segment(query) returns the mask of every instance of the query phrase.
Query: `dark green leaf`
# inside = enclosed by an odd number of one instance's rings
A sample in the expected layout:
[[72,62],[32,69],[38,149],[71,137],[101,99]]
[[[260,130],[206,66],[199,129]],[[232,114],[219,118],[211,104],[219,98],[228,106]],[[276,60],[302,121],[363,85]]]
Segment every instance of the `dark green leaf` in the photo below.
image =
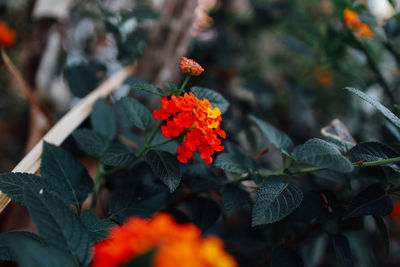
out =
[[61,148],[48,143],[44,141],[43,148],[42,159],[40,168],[40,172],[43,178],[50,180],[52,184],[55,184],[57,188],[64,188],[64,194],[62,194],[63,198],[71,203],[73,203],[79,207],[81,203],[85,200],[93,188],[93,182],[87,171],[82,164],[75,159],[71,154]]
[[2,173],[0,176],[0,190],[4,193],[8,195],[11,199],[25,206],[23,195],[23,186],[25,183],[32,184],[42,184],[43,179],[41,177],[26,173]]
[[339,150],[333,145],[321,139],[314,138],[309,140],[301,146],[296,147],[294,153],[298,161],[307,164],[315,166],[322,167],[340,172],[351,172],[354,168],[351,162],[341,154]]
[[251,158],[241,154],[221,153],[216,159],[213,165],[217,168],[223,169],[223,170],[238,174],[241,174],[249,172],[257,168],[257,165],[255,161]]
[[370,215],[374,215],[385,216],[389,214],[393,211],[393,205],[392,201],[380,184],[373,184],[368,187],[357,194],[352,200],[345,216],[344,215],[344,219],[354,217]]
[[381,237],[384,243],[385,248],[386,252],[386,258],[389,258],[390,252],[390,247],[389,232],[387,227],[382,217],[380,216],[373,216],[375,222]]
[[92,110],[90,118],[93,129],[97,132],[110,139],[111,141],[115,137],[117,129],[117,122],[115,114],[113,108],[109,105],[105,99],[98,99],[94,104]]
[[236,186],[232,185],[227,185],[229,186],[225,186],[223,191],[224,207],[226,214],[229,217],[235,214],[240,211],[251,212],[252,203],[251,200],[249,193],[242,189]]
[[341,217],[344,213],[345,209],[332,191],[324,190],[325,191],[317,190],[311,190],[304,194],[303,199],[299,207],[288,217],[291,222],[314,223],[323,223],[327,221],[332,219]]
[[165,83],[165,86],[168,91],[170,94],[174,94],[178,89],[176,85],[171,83]]
[[347,267],[351,267],[354,266],[349,242],[345,236],[343,235],[332,235],[332,236],[334,247],[339,264],[339,266]]
[[115,143],[108,147],[102,155],[100,160],[103,164],[111,166],[122,166],[129,163],[129,162],[133,162],[136,157],[134,153],[125,145],[120,143]]
[[153,249],[149,251],[134,257],[134,258],[127,263],[122,266],[124,267],[149,267],[153,266],[154,258],[156,250],[154,249]]
[[217,221],[221,214],[221,209],[217,202],[211,199],[202,197],[195,197],[190,203],[191,216],[191,220],[200,228],[202,232],[206,231],[209,228]]
[[177,188],[180,183],[181,179],[181,175],[179,163],[174,155],[168,152],[164,151],[151,150],[146,153],[146,158],[153,171],[169,189],[171,193]]
[[79,262],[80,264],[84,264],[87,262],[89,255],[89,236],[87,230],[75,213],[73,213],[69,206],[68,208],[61,198],[55,194],[39,187],[33,187],[26,185],[24,187],[24,196],[25,202],[32,218],[39,231],[40,235],[51,245],[67,251],[71,254],[75,262]]
[[258,191],[252,213],[252,226],[272,223],[281,220],[293,211],[302,203],[303,195],[300,189],[284,181],[280,177],[272,176],[265,180]]
[[96,88],[100,81],[99,77],[99,73],[107,71],[104,65],[94,62],[90,62],[88,63],[84,63],[79,65],[71,66],[66,67],[64,73],[69,87],[73,94],[78,97],[84,97],[94,89]]
[[106,238],[110,229],[116,225],[116,224],[111,221],[107,219],[99,219],[93,212],[88,210],[83,210],[80,217],[83,223],[89,231],[89,237],[91,242],[94,243],[102,240]]
[[[340,184],[345,186],[349,188],[351,187],[351,180],[353,176],[349,173],[341,173],[336,171],[330,170],[322,170],[324,171],[320,171],[312,173],[313,176],[319,179],[323,179],[328,181],[332,184]],[[327,182],[325,181],[321,181],[325,183]]]
[[165,96],[164,95],[163,91],[159,88],[153,85],[145,83],[135,83],[131,85],[133,89],[144,91],[153,94],[161,96]]
[[[396,157],[400,156],[396,152],[386,145],[378,142],[367,142],[363,143],[359,143],[348,152],[349,157],[352,162],[365,161],[365,162],[372,161],[378,161]],[[397,171],[400,171],[400,167],[395,164],[389,164],[387,165]]]
[[206,191],[213,190],[218,190],[220,187],[219,181],[217,180],[215,175],[215,171],[211,171],[210,168],[204,168],[204,165],[197,164],[199,165],[193,165],[188,168],[184,173],[182,179],[185,186],[192,190]]
[[118,101],[118,102],[123,108],[127,116],[135,126],[143,130],[144,130],[150,127],[153,121],[153,119],[152,115],[148,109],[139,102],[136,100],[132,98],[125,97]]
[[62,249],[47,245],[37,236],[31,233],[23,232],[11,232],[0,235],[0,243],[5,243],[9,251],[13,256],[12,260],[18,262],[18,266],[25,267],[29,267],[33,266],[38,267],[73,267],[73,266],[77,267],[82,266],[74,258],[71,253]]
[[228,110],[229,106],[229,102],[220,94],[213,90],[196,86],[191,88],[191,91],[197,98],[202,99],[208,99],[214,109],[216,107],[222,112],[220,113],[224,113]]
[[284,133],[278,130],[274,127],[268,123],[252,115],[250,115],[250,119],[259,127],[261,131],[264,136],[271,144],[280,149],[285,153],[288,154],[292,151],[294,144],[293,146],[293,141]]
[[26,241],[28,240],[32,240],[32,239],[38,242],[39,243],[45,244],[43,240],[38,236],[35,234],[31,232],[21,231],[9,231],[11,232],[2,233],[0,236],[0,260],[11,261],[17,261],[17,260],[14,253],[9,245],[10,240],[17,240],[22,241],[21,244]]
[[400,119],[395,115],[388,109],[380,103],[366,94],[359,90],[354,88],[347,87],[343,89],[345,89],[351,92],[370,104],[375,107],[378,111],[395,125],[400,128]]
[[75,131],[72,134],[79,148],[87,154],[95,156],[100,157],[110,145],[110,141],[107,138],[100,134],[92,130],[83,128]]
[[163,204],[167,196],[167,192],[163,188],[157,187],[152,187],[142,191],[142,193],[146,195],[140,195],[125,191],[118,191],[113,194],[110,199],[109,218],[118,222],[123,223],[128,217],[133,216],[137,216],[147,218],[151,217],[155,212],[159,211]]
[[303,261],[299,255],[292,249],[288,247],[282,245],[275,248],[272,253],[271,263],[271,267],[303,267],[304,265]]

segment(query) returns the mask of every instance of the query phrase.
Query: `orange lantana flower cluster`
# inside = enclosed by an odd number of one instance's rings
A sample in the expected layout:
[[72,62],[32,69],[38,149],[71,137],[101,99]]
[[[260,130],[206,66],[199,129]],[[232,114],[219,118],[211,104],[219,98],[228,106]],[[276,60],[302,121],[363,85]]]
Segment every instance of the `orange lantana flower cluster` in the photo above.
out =
[[192,224],[177,224],[170,215],[161,213],[156,215],[152,219],[148,220],[137,217],[131,217],[124,225],[114,227],[110,232],[109,238],[96,244],[94,248],[94,256],[90,267],[109,267],[120,266],[128,262],[136,256],[155,249],[155,253],[152,264],[156,267],[179,267],[183,266],[200,267],[235,267],[236,263],[232,256],[226,253],[223,246],[223,242],[217,237],[212,237],[202,238],[200,230]]
[[367,24],[361,22],[359,18],[358,17],[357,13],[347,8],[346,8],[343,13],[344,20],[345,26],[352,30],[353,30],[357,37],[362,38],[368,37],[370,38],[374,38],[374,35]]
[[189,159],[193,157],[193,152],[198,150],[201,155],[201,159],[205,160],[207,165],[213,161],[212,156],[215,151],[221,151],[225,148],[221,145],[221,141],[218,137],[226,138],[226,133],[220,128],[221,112],[217,107],[213,108],[207,99],[199,100],[191,91],[189,94],[185,93],[184,96],[178,96],[172,95],[170,99],[164,96],[161,100],[162,106],[160,110],[154,110],[153,115],[155,119],[167,120],[167,124],[160,128],[165,138],[173,137],[177,137],[183,133],[185,134],[182,144],[177,148],[178,160],[183,163],[187,163]]
[[9,47],[14,44],[16,39],[16,35],[15,31],[10,28],[7,24],[2,21],[0,21],[0,46],[2,46],[6,48]]
[[185,58],[187,57],[182,57],[180,64],[181,70],[186,74],[194,76],[199,76],[204,70],[198,63],[191,59]]

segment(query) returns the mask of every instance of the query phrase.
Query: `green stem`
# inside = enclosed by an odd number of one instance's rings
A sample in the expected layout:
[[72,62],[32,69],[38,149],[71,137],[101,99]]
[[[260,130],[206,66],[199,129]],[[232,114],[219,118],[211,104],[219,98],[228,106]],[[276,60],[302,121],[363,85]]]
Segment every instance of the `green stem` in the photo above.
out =
[[107,176],[111,175],[119,171],[123,170],[127,168],[133,164],[140,158],[149,150],[156,147],[169,143],[179,138],[181,136],[177,136],[179,137],[172,138],[160,143],[154,144],[153,145],[149,144],[145,146],[141,149],[133,160],[123,165],[119,166],[107,171],[103,171],[103,174]]
[[94,213],[95,212],[97,203],[98,196],[101,186],[101,179],[104,172],[103,165],[100,163],[99,162],[97,169],[93,191],[93,193],[91,205],[91,209]]
[[151,144],[154,139],[156,135],[160,129],[163,123],[162,119],[158,124],[156,128],[154,130],[152,134],[146,143],[146,145]]
[[[385,165],[393,163],[397,163],[400,162],[400,157],[394,157],[396,158],[391,158],[383,160],[372,161],[366,162],[360,162],[352,163],[353,166],[362,168],[365,167],[369,167]],[[309,168],[305,168],[293,170],[286,170],[291,174],[296,174],[309,173],[323,170],[327,170],[327,168],[321,167],[307,167]],[[247,176],[242,176],[244,177],[238,177],[234,179],[224,182],[223,185],[240,183],[240,182],[251,179]],[[264,177],[277,176],[281,176],[285,175],[284,171],[280,169],[280,171],[269,172],[264,174],[259,174]],[[397,187],[395,187],[389,190],[391,191],[389,192],[400,191],[400,185]]]
[[151,145],[151,144],[147,146],[149,148],[147,149],[152,149],[152,148],[167,144],[173,141],[178,139],[179,138],[181,137],[179,136],[177,137],[175,137],[167,140],[160,143],[154,144]]
[[191,77],[191,75],[186,75],[186,77],[184,81],[181,86],[177,95],[178,96],[184,91],[185,87],[190,79]]
[[[362,163],[360,167],[366,167],[377,166],[389,164],[394,163],[400,162],[400,157],[394,157],[396,158],[391,158],[383,160],[373,161],[366,162]],[[356,163],[352,163],[354,164],[353,165],[358,166],[360,165]]]

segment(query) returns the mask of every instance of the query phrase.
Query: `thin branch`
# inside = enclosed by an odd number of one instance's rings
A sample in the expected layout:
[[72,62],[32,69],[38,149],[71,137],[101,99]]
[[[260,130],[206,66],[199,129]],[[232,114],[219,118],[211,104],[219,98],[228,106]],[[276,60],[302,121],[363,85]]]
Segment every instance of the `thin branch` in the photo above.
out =
[[29,100],[33,107],[37,109],[46,119],[48,124],[50,127],[55,124],[55,121],[49,112],[45,109],[29,86],[25,81],[19,71],[8,56],[3,47],[1,50],[1,55],[5,65],[7,69],[14,78],[18,84],[21,88],[24,94]]

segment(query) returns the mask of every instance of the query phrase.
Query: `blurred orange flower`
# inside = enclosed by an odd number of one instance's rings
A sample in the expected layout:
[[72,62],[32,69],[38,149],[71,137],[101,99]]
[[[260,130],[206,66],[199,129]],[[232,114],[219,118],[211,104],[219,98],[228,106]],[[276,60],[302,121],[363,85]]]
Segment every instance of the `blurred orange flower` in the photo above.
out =
[[324,87],[329,87],[332,85],[333,81],[332,75],[330,71],[320,66],[316,66],[313,71],[312,73],[318,84]]
[[356,12],[353,11],[348,8],[346,8],[343,13],[343,16],[345,25],[355,33],[357,37],[362,38],[368,37],[369,38],[374,38],[374,35],[367,24],[361,22]]
[[5,22],[1,21],[0,22],[0,45],[6,48],[12,46],[15,42],[16,38],[16,34],[14,30],[9,27]]
[[182,144],[177,148],[178,160],[183,163],[187,163],[189,158],[193,158],[193,152],[198,150],[201,155],[201,159],[205,160],[207,165],[213,161],[212,156],[215,151],[221,151],[224,149],[218,136],[222,138],[226,138],[226,133],[220,128],[221,112],[217,107],[213,108],[207,99],[199,100],[191,91],[189,94],[185,93],[184,96],[178,96],[172,95],[169,101],[166,96],[161,99],[162,106],[160,110],[156,110],[152,113],[155,119],[167,120],[167,124],[160,128],[165,138],[176,137],[183,133],[185,134]]
[[94,248],[94,254],[91,267],[109,267],[120,266],[128,262],[136,256],[144,253],[152,249],[156,249],[152,264],[157,267],[178,267],[182,266],[201,267],[232,267],[237,266],[234,258],[225,252],[222,241],[217,237],[212,237],[202,238],[200,230],[192,224],[179,224],[173,221],[173,217],[167,214],[161,213],[148,220],[137,217],[131,217],[124,225],[114,227],[110,232],[108,239],[97,243]]
[[185,57],[182,57],[182,59],[180,63],[181,70],[186,74],[194,76],[199,76],[204,70],[199,64],[192,59],[189,59]]

